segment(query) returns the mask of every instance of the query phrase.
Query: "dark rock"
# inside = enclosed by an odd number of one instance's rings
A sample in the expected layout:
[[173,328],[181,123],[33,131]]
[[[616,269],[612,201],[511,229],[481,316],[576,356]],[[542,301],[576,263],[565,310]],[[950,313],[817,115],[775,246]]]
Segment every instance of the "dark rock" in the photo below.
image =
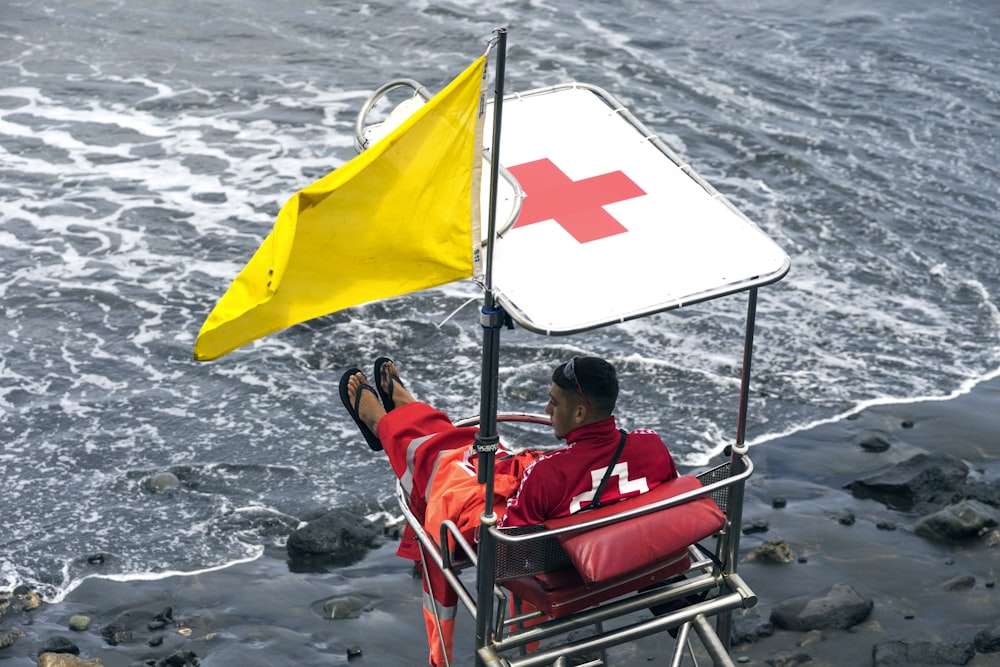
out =
[[287,551],[291,558],[308,558],[314,556],[322,556],[338,564],[349,564],[361,558],[370,549],[379,546],[381,540],[380,531],[376,526],[363,517],[343,510],[332,510],[290,534],[287,543]]
[[783,496],[777,496],[772,499],[772,507],[776,509],[780,509],[786,507],[787,501]]
[[873,667],[900,667],[911,664],[907,656],[907,647],[905,643],[897,640],[893,640],[875,645],[872,650],[872,659]]
[[974,639],[974,645],[977,651],[983,654],[1000,652],[1000,623],[978,633]]
[[227,200],[227,195],[223,192],[197,192],[192,194],[192,199],[199,202],[210,203],[214,204],[225,203]]
[[129,610],[122,613],[99,631],[101,635],[109,645],[115,646],[135,640],[143,641],[149,631],[156,632],[164,629],[173,619],[173,611],[171,607],[167,607],[153,617],[149,610],[137,609]]
[[960,460],[947,454],[925,454],[921,453],[888,469],[849,484],[848,488],[855,497],[863,499],[874,499],[893,509],[904,511],[925,511],[945,503],[964,482],[968,474],[968,467]]
[[147,624],[147,628],[152,631],[156,631],[164,629],[169,624],[173,622],[173,612],[172,607],[167,607],[159,613]]
[[898,528],[894,522],[886,520],[882,520],[876,524],[876,528],[880,530],[890,531],[894,531]]
[[848,526],[854,525],[856,518],[854,514],[847,511],[838,518],[838,522],[843,525]]
[[970,661],[976,652],[973,639],[964,637],[939,640],[896,640],[882,643],[873,647],[873,667],[901,667],[915,664],[946,665],[964,665]]
[[865,620],[875,605],[871,599],[862,597],[854,588],[847,584],[836,584],[827,593],[820,597],[804,596],[785,601],[775,606],[771,614],[771,620],[775,626],[784,629],[799,631],[834,629],[845,630]]
[[995,508],[1000,508],[1000,478],[988,481],[982,480],[969,481],[959,489],[956,500],[961,499],[966,499],[977,500]]
[[93,554],[87,557],[87,563],[93,565],[99,565],[104,564],[106,558],[104,554]]
[[164,639],[163,635],[157,635],[150,638],[147,643],[151,647],[157,647],[163,644]]
[[50,638],[42,648],[38,652],[39,656],[44,653],[66,654],[79,655],[80,651],[79,647],[69,639],[59,636],[55,636]]
[[774,625],[770,620],[762,617],[755,608],[740,612],[735,612],[732,617],[732,645],[738,645],[752,643],[772,635],[774,631]]
[[347,654],[348,660],[358,657],[362,656],[362,649],[358,646],[352,646],[347,649]]
[[887,451],[890,447],[890,443],[882,436],[877,434],[866,434],[853,439],[853,444],[864,451],[869,452],[879,453]]
[[196,654],[190,651],[184,650],[176,653],[170,656],[156,661],[155,667],[198,667],[200,662]]
[[0,593],[0,621],[9,612],[14,612],[21,613],[31,611],[37,608],[41,605],[41,598],[35,590],[25,585],[20,585],[9,593]]
[[744,522],[742,528],[742,534],[747,535],[757,533],[765,532],[769,529],[769,525],[767,521],[762,519],[757,519],[750,522]]
[[975,576],[969,575],[960,575],[950,579],[943,584],[942,587],[945,591],[955,592],[954,591],[966,590],[974,587],[976,582]]
[[782,564],[795,562],[796,557],[794,552],[786,541],[780,538],[772,538],[754,549],[745,557],[746,562]]
[[976,500],[963,500],[957,504],[951,505],[920,520],[913,529],[916,534],[927,539],[948,542],[960,541],[980,536],[1000,524],[1000,511]]
[[101,635],[109,645],[116,646],[131,640],[132,638],[132,631],[120,623],[113,623],[105,626],[101,630]]

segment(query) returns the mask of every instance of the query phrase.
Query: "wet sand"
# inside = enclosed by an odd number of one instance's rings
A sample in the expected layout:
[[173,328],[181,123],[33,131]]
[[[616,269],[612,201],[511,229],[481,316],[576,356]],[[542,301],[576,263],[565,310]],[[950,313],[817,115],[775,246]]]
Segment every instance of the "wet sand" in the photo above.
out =
[[[767,531],[744,535],[740,547],[744,555],[767,539],[782,538],[795,550],[798,562],[782,565],[742,564],[740,571],[759,597],[757,612],[766,619],[780,601],[803,595],[819,595],[838,583],[848,583],[875,604],[868,619],[850,630],[803,633],[778,630],[760,641],[733,647],[732,655],[743,664],[764,666],[783,656],[807,653],[813,666],[871,665],[874,645],[893,639],[911,640],[944,638],[997,623],[1000,618],[1000,589],[995,584],[1000,566],[1000,549],[983,538],[960,544],[933,543],[911,532],[916,516],[891,510],[874,501],[854,499],[843,487],[851,481],[922,452],[951,454],[967,462],[975,476],[994,481],[1000,476],[1000,379],[993,379],[954,399],[872,407],[852,418],[821,426],[755,447],[751,453],[757,470],[749,482],[744,521],[766,522]],[[80,648],[80,658],[98,658],[109,667],[149,664],[184,650],[192,651],[204,666],[351,665],[424,665],[426,651],[420,608],[420,581],[412,577],[410,563],[394,557],[395,543],[389,542],[354,565],[311,572],[293,571],[281,550],[271,550],[258,560],[209,573],[151,581],[119,582],[91,578],[61,602],[8,618],[4,628],[19,627],[26,633],[0,652],[4,665],[35,665],[39,649],[55,636],[67,637]],[[672,643],[665,634],[611,650],[612,665],[666,664]],[[358,618],[328,619],[323,615],[323,602],[341,594],[360,598],[362,609]],[[460,611],[456,664],[472,664],[472,620]],[[100,630],[116,621],[133,624],[132,639],[116,646],[108,645]],[[866,452],[856,443],[876,434],[891,445],[885,453]],[[147,621],[170,606],[173,621],[161,630],[149,630]],[[90,629],[80,632],[67,629],[74,613],[92,616]],[[1000,665],[1000,653],[978,654],[967,665]],[[969,574],[972,585],[949,591],[945,583]],[[784,508],[772,507],[775,496],[786,499]]]

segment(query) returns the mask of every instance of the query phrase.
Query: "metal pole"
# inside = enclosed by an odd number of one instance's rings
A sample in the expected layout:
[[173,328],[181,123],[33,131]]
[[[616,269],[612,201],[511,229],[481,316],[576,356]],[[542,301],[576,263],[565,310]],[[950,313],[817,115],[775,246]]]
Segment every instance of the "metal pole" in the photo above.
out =
[[[499,346],[500,329],[504,322],[504,314],[496,307],[492,286],[492,269],[496,216],[497,185],[500,164],[499,155],[505,69],[506,29],[500,28],[495,31],[497,47],[492,149],[491,158],[489,207],[484,299],[481,320],[483,327],[483,341],[480,425],[474,444],[478,455],[478,482],[484,486],[485,508],[481,516],[480,543],[478,549],[476,622],[476,649],[482,648],[489,641],[488,632],[491,624],[492,608],[491,599],[494,587],[495,541],[488,528],[496,524],[497,518],[493,511],[495,453],[499,442],[497,430]],[[477,651],[477,664],[483,663]]]
[[737,430],[736,448],[744,448],[746,428],[746,420],[748,409],[749,391],[755,322],[755,318],[758,288],[754,287],[749,290],[749,295],[741,382],[741,392]]
[[490,178],[490,186],[484,291],[484,299],[481,319],[484,330],[479,434],[477,438],[477,449],[480,453],[478,480],[480,484],[487,484],[487,498],[492,498],[493,482],[493,456],[498,440],[496,434],[500,327],[503,323],[503,314],[496,307],[492,286],[492,269],[496,220],[497,188],[499,169],[499,147],[502,117],[502,107],[505,64],[506,30],[501,28],[497,32],[497,45],[494,110]]
[[[746,468],[745,456],[749,448],[745,445],[746,419],[748,408],[757,297],[757,286],[749,290],[742,370],[740,402],[736,441],[731,453],[730,475],[740,475]],[[723,566],[723,575],[735,574],[741,530],[745,480],[732,485],[729,490],[729,500],[727,504],[727,520],[729,533],[724,541],[725,552],[717,554]],[[718,615],[716,626],[718,636],[725,648],[730,647],[732,620],[730,611]]]

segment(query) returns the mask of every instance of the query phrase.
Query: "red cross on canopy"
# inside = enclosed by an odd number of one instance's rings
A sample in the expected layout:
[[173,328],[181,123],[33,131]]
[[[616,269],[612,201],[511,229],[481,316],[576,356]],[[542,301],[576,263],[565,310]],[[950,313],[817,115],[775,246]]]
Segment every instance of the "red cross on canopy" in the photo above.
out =
[[508,168],[526,194],[515,228],[553,219],[581,244],[629,231],[602,207],[608,204],[644,195],[644,191],[620,170],[573,181],[550,160],[546,158]]

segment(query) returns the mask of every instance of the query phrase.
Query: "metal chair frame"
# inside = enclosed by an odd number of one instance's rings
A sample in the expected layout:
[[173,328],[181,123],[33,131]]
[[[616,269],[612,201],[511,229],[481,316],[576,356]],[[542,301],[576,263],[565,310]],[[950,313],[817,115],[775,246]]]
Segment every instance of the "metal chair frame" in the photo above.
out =
[[[740,523],[733,523],[733,510],[741,506],[745,481],[753,473],[753,464],[745,452],[716,467],[697,475],[702,488],[631,510],[561,528],[548,530],[540,527],[502,528],[492,525],[480,530],[478,548],[467,541],[453,522],[445,521],[439,536],[431,537],[410,510],[405,492],[397,484],[397,499],[407,521],[415,530],[425,557],[434,560],[466,609],[479,622],[485,614],[489,630],[485,643],[477,648],[477,661],[491,667],[521,667],[555,664],[570,657],[600,651],[602,656],[607,648],[673,628],[678,628],[670,665],[681,666],[686,651],[695,659],[690,642],[692,628],[715,665],[733,665],[728,652],[729,616],[733,610],[750,608],[756,604],[756,595],[736,572],[736,564],[731,555],[737,553]],[[540,616],[538,612],[507,617],[512,595],[501,584],[513,579],[558,571],[572,566],[557,538],[563,534],[585,531],[667,509],[704,496],[711,497],[727,515],[726,523],[716,535],[714,552],[695,544],[687,549],[692,562],[683,579],[602,601],[590,608],[526,627],[521,625]],[[479,602],[459,576],[468,568],[487,568],[477,574],[491,578],[492,599]],[[596,634],[558,646],[526,653],[524,646],[588,626],[596,626]],[[636,614],[653,606],[684,600],[692,596],[703,598],[663,615]],[[548,417],[523,414],[498,415],[498,421],[548,424]],[[475,425],[475,418],[461,421],[459,425]],[[488,552],[482,551],[485,543],[496,545]],[[606,664],[603,658],[591,664]],[[717,618],[715,628],[708,620]]]

